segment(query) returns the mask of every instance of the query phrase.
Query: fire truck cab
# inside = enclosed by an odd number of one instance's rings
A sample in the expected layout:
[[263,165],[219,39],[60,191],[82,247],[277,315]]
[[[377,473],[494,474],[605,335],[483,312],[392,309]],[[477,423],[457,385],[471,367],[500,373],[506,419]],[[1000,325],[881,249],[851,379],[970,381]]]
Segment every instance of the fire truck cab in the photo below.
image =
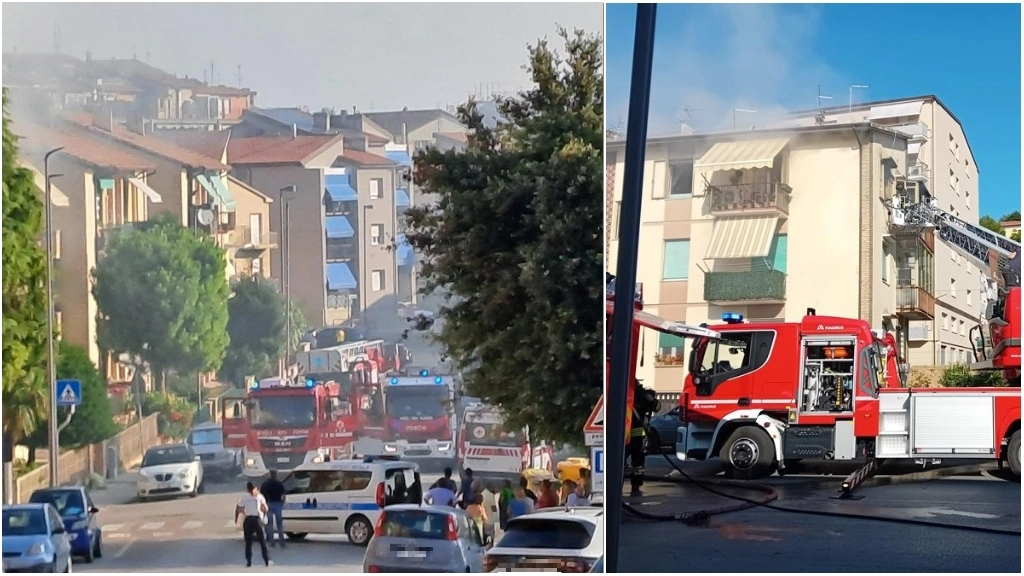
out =
[[421,467],[431,464],[438,468],[454,467],[456,460],[454,407],[455,403],[455,382],[453,376],[432,374],[426,369],[422,369],[416,376],[380,376],[380,383],[383,394],[385,429],[381,453],[420,463]]
[[995,459],[1007,461],[1015,474],[1020,474],[1020,388],[906,388],[900,373],[895,338],[860,320],[819,316],[812,310],[798,323],[744,323],[741,315],[724,314],[724,325],[710,327],[721,335],[721,339],[697,338],[693,342],[685,384],[681,397],[676,449],[679,460],[700,460],[719,457],[730,476],[749,479],[765,477],[804,459],[844,460],[907,459],[924,462],[946,459]]

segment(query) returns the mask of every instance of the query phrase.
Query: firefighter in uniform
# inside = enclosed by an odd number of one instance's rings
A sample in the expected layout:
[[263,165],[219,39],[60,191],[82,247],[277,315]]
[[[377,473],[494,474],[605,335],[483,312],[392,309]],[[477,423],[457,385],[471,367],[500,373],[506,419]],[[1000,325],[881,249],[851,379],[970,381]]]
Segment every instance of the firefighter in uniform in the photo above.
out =
[[646,428],[647,418],[653,410],[656,410],[655,404],[657,399],[653,392],[642,387],[638,381],[634,382],[634,396],[631,420],[631,427],[629,431],[629,442],[626,453],[630,466],[629,470],[631,487],[630,496],[642,496],[641,489],[644,483],[646,442]]

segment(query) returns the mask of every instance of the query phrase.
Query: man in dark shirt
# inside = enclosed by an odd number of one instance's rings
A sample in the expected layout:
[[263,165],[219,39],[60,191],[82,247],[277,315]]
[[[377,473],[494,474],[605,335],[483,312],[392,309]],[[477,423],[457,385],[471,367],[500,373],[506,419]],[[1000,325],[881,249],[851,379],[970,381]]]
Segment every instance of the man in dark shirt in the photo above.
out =
[[285,535],[283,527],[283,508],[285,501],[285,488],[282,482],[277,479],[277,470],[270,470],[268,479],[261,484],[260,492],[264,497],[267,502],[269,510],[268,517],[268,529],[267,531],[268,541],[272,547],[276,544],[274,536],[276,523],[277,541],[283,549],[285,546]]
[[520,487],[524,489],[525,496],[532,500],[535,506],[536,506],[538,500],[538,496],[529,488],[529,482],[525,476],[520,477]]
[[464,509],[473,502],[474,496],[475,495],[472,488],[473,482],[473,470],[468,468],[464,470],[464,476],[461,482],[461,486],[459,494],[460,502],[460,506]]

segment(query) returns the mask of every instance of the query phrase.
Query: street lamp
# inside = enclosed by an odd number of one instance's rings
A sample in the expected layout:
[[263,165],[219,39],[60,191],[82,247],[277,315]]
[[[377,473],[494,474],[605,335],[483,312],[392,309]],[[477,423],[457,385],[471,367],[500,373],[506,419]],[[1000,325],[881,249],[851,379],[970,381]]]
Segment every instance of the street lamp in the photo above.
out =
[[52,179],[62,174],[49,174],[49,160],[52,155],[64,149],[63,147],[57,147],[47,152],[44,157],[45,208],[46,252],[47,276],[47,333],[48,345],[47,388],[49,396],[49,485],[55,488],[58,484],[59,440],[59,432],[57,420],[57,405],[55,363],[53,279],[53,241],[52,218]]
[[281,280],[282,292],[285,297],[286,305],[286,349],[285,366],[287,370],[287,363],[291,355],[291,344],[290,340],[292,335],[291,320],[291,306],[289,274],[290,268],[286,263],[289,257],[290,243],[287,237],[290,214],[290,201],[296,193],[296,185],[289,185],[280,189],[280,199],[281,203],[279,207],[280,212],[282,253],[281,262]]
[[367,214],[369,210],[373,209],[373,205],[363,205],[362,224],[362,228],[367,235],[359,240],[362,247],[362,256],[360,264],[361,276],[359,284],[361,293],[360,298],[360,309],[362,321],[366,326],[367,290],[366,286],[367,270],[367,251],[366,244],[368,240],[369,234],[372,230],[369,224]]

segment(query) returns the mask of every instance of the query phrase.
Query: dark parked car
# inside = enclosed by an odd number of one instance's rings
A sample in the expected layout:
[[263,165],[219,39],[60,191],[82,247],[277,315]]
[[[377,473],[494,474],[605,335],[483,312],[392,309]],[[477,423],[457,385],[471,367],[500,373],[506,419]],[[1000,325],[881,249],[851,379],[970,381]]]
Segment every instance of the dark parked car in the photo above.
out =
[[658,453],[666,450],[674,451],[676,439],[677,430],[680,426],[679,417],[679,407],[677,406],[666,413],[652,417],[650,421],[650,430],[648,442],[648,453]]
[[30,498],[30,503],[50,504],[55,508],[63,521],[72,548],[72,555],[83,557],[86,563],[90,563],[96,558],[102,557],[102,537],[101,528],[97,516],[98,510],[84,487],[45,488],[33,492]]

